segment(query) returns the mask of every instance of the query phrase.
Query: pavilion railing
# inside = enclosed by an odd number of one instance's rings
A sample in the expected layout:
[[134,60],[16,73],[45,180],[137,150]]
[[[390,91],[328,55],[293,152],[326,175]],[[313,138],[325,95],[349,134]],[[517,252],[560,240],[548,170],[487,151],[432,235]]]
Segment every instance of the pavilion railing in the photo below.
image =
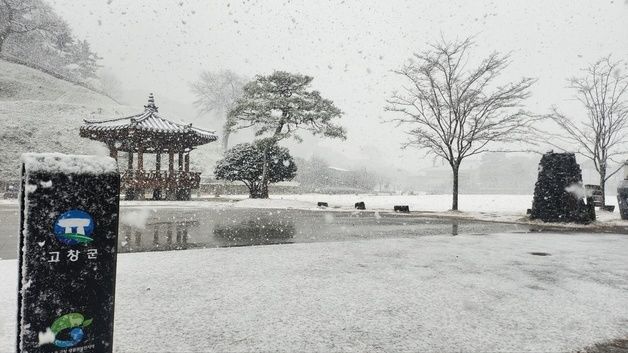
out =
[[126,170],[122,172],[121,177],[122,187],[145,188],[180,188],[197,189],[200,184],[200,172],[195,172],[175,170],[174,171],[164,170]]

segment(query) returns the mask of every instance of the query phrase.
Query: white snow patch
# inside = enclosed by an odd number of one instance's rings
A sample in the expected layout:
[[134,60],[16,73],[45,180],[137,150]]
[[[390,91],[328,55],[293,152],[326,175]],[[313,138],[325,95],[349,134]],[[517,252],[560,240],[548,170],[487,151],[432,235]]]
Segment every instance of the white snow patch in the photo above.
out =
[[100,174],[113,173],[117,172],[117,165],[115,160],[111,157],[87,155],[69,155],[58,153],[24,153],[21,158],[24,164],[27,172],[71,173],[72,174]]
[[52,184],[52,180],[47,180],[49,181],[40,181],[39,184],[44,188],[48,188],[52,187],[53,183]]
[[577,198],[579,199],[583,199],[588,196],[586,190],[581,184],[577,183],[573,183],[565,188],[565,190],[573,195]]
[[146,225],[148,219],[152,211],[148,208],[141,208],[141,209],[122,214],[121,218],[121,222],[126,225],[140,229],[144,229]]
[[110,152],[108,148],[107,148],[105,144],[98,144],[96,145],[95,145],[93,149],[92,148],[94,154],[98,156],[104,157],[108,157],[110,156]]
[[45,332],[39,332],[38,336],[39,342],[39,346],[43,346],[42,345],[54,343],[56,337],[55,335],[50,328],[51,327],[48,327]]

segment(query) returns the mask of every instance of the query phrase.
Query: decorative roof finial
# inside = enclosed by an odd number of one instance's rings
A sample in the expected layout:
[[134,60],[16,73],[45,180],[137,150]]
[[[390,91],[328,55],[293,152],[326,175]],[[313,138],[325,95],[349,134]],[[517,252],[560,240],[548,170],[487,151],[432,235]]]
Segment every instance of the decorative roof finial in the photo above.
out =
[[151,109],[155,111],[158,111],[158,107],[155,104],[153,93],[150,93],[148,99],[148,104],[144,106],[147,109]]

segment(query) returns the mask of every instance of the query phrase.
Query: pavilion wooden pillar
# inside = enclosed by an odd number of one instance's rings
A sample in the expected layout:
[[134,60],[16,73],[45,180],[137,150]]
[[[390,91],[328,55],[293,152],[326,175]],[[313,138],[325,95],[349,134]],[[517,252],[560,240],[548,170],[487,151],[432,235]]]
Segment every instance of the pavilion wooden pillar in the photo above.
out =
[[[161,174],[161,151],[156,149],[155,154],[155,176],[159,182],[160,185],[153,188],[153,200],[161,200],[163,197],[163,190],[164,192],[163,185],[164,175]],[[157,232],[157,226],[155,232]]]
[[185,164],[184,168],[185,172],[189,172],[190,162],[189,152],[185,154],[185,158],[184,163]]
[[171,174],[174,170],[174,151],[169,151],[169,169],[168,169]]
[[[137,173],[133,173],[135,174],[134,178],[137,180],[144,180],[143,169],[143,150],[142,148],[138,148],[137,157]],[[145,189],[144,189],[142,184],[139,184],[135,191],[135,198],[138,200],[144,200],[145,196]]]
[[126,154],[128,154],[128,171],[133,170],[133,153],[134,152],[130,151]]
[[143,170],[143,151],[144,150],[140,149],[138,151],[138,160],[137,169],[139,170]]
[[183,166],[184,158],[184,154],[183,152],[179,152],[178,155],[178,169],[179,171],[183,171],[184,170]]
[[174,151],[170,150],[168,151],[169,155],[168,178],[167,182],[166,193],[166,199],[169,200],[176,200],[176,189],[173,184],[177,181],[174,178]]
[[113,145],[111,145],[107,147],[109,147],[109,151],[110,157],[115,159],[117,162],[118,158],[118,152],[117,148]]
[[157,172],[159,172],[161,168],[161,155],[160,151],[157,151],[155,157],[155,168]]

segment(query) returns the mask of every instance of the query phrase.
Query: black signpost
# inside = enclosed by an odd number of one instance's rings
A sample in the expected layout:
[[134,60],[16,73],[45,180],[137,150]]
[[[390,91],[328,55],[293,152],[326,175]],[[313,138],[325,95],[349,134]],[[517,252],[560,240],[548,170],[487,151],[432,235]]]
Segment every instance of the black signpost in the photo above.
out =
[[42,352],[68,353],[79,352],[112,353],[119,196],[119,177],[114,160],[107,157],[85,156],[72,156],[57,154],[27,154],[23,156],[19,255],[17,352],[37,353]]

